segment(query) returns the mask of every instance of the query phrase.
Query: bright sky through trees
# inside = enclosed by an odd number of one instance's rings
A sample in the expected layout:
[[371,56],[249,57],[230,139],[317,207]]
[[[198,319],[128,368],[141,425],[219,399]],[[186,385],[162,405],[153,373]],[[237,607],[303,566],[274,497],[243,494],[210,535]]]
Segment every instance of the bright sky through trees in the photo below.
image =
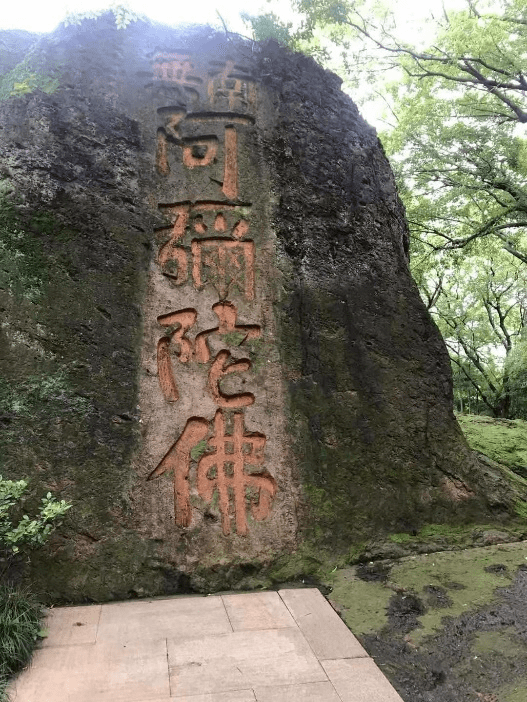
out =
[[[247,11],[251,5],[250,11],[258,12],[260,3],[243,0],[194,0],[190,2],[181,2],[181,0],[131,0],[122,3],[138,14],[143,14],[156,21],[171,25],[184,23],[215,24],[221,23],[215,10],[219,10],[229,29],[233,31],[244,32],[244,25],[239,16],[240,12]],[[110,7],[112,0],[30,0],[18,3],[5,0],[0,15],[0,29],[23,29],[34,32],[50,32],[62,21],[68,12],[78,13]]]
[[[17,29],[45,33],[53,31],[69,13],[76,14],[99,10],[122,4],[137,14],[146,16],[152,20],[173,26],[180,24],[207,24],[223,28],[223,21],[229,30],[251,37],[251,30],[240,17],[241,12],[253,15],[273,12],[283,21],[296,21],[288,2],[281,0],[196,0],[186,3],[179,0],[61,0],[28,0],[19,3],[6,0],[0,14],[0,29]],[[449,9],[459,8],[465,5],[465,0],[407,0],[404,5],[394,0],[386,0],[386,4],[391,7],[397,18],[398,35],[413,42],[418,38],[426,44],[428,26],[433,37],[433,19]],[[367,120],[379,129],[386,127],[379,115],[384,111],[384,106],[373,102],[370,106],[362,105],[362,111]],[[355,100],[361,101],[356,89],[353,93]]]
[[[171,25],[183,23],[220,24],[217,12],[219,11],[229,30],[244,33],[248,31],[239,16],[241,12],[256,14],[272,10],[282,17],[286,17],[286,8],[283,2],[276,0],[270,3],[260,0],[197,0],[186,3],[176,0],[129,0],[123,3],[136,13],[147,15],[150,19]],[[62,21],[68,12],[77,13],[100,9],[111,5],[111,0],[30,0],[18,3],[6,0],[0,13],[0,29],[23,29],[34,32],[50,32]],[[409,35],[413,31],[411,18],[420,19],[443,12],[443,4],[448,8],[459,7],[463,4],[461,0],[408,0],[404,3],[399,3],[394,0],[390,3],[396,13],[399,8],[401,24],[408,25]]]

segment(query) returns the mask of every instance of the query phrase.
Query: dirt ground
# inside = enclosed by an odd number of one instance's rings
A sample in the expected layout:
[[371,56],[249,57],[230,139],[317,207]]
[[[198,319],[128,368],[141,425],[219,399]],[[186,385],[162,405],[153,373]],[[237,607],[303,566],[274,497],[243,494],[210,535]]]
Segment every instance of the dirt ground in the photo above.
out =
[[395,560],[378,561],[336,571],[328,582],[328,598],[366,648],[406,702],[527,702],[527,541],[462,550],[418,555]]

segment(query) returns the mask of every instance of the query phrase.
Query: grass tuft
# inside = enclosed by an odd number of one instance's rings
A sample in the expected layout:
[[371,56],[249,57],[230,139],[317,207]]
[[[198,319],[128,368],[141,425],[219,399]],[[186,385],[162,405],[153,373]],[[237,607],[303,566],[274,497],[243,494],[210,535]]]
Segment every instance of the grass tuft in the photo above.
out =
[[0,702],[7,702],[7,684],[10,677],[21,670],[28,664],[41,630],[42,621],[44,614],[42,605],[38,603],[34,597],[26,591],[6,585],[0,585]]

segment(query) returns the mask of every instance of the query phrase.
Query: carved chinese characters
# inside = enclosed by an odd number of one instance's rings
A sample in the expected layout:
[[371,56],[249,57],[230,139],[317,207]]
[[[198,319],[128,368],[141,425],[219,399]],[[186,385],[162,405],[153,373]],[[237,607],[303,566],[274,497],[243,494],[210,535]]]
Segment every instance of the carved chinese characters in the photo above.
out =
[[[263,465],[266,439],[262,434],[245,432],[243,413],[233,413],[233,434],[226,434],[225,415],[218,409],[214,419],[214,431],[208,442],[213,451],[202,456],[197,463],[197,488],[200,496],[209,503],[217,491],[221,515],[223,534],[228,535],[231,530],[230,516],[231,506],[235,516],[236,533],[246,535],[248,529],[246,512],[248,499],[252,516],[258,520],[265,519],[268,515],[272,499],[276,492],[276,481],[265,469],[257,472],[247,471],[246,467]],[[190,526],[191,520],[189,479],[192,448],[209,434],[209,423],[205,418],[189,418],[181,435],[149,477],[150,480],[170,470],[174,473],[175,521],[178,526]]]
[[[175,285],[184,285],[191,276],[194,287],[199,291],[209,284],[215,287],[220,299],[224,299],[234,292],[231,288],[237,287],[249,301],[254,299],[254,288],[255,264],[254,241],[245,239],[249,232],[249,222],[240,216],[229,232],[226,215],[236,218],[238,213],[247,209],[233,205],[227,206],[221,203],[199,202],[192,204],[183,202],[170,204],[160,204],[158,208],[172,218],[173,226],[158,229],[159,234],[168,234],[169,238],[159,247],[158,262],[164,275]],[[206,225],[203,217],[205,213],[212,216],[213,224]],[[187,233],[189,225],[193,236],[189,243]],[[217,236],[209,237],[210,232]]]
[[217,111],[238,112],[254,109],[256,98],[256,92],[254,82],[250,74],[244,66],[237,64],[232,60],[210,62],[208,73],[205,79],[199,75],[194,66],[190,55],[177,53],[159,53],[154,58],[154,79],[159,82],[174,86],[180,89],[178,95],[184,99],[189,99],[193,102],[199,100],[200,89],[205,85],[209,106]]
[[[257,246],[261,216],[254,216],[251,192],[243,165],[250,161],[246,144],[254,127],[255,86],[248,72],[231,60],[210,62],[206,73],[195,68],[190,54],[158,53],[154,67],[154,80],[175,103],[158,109],[155,167],[160,180],[158,210],[164,221],[156,230],[158,285],[163,306],[157,312],[156,370],[163,425],[170,422],[177,438],[165,446],[163,458],[150,470],[148,481],[172,473],[174,486],[174,517],[177,527],[191,527],[199,516],[202,503],[217,511],[223,535],[247,536],[252,522],[265,520],[270,516],[278,484],[266,465],[267,435],[247,429],[256,419],[261,396],[253,380],[256,345],[265,343],[265,327],[256,282]],[[247,411],[255,408],[257,413],[249,417]]]
[[[176,402],[179,397],[170,351],[171,340],[176,344],[176,356],[182,364],[194,360],[202,364],[208,364],[211,360],[211,353],[207,339],[212,335],[225,335],[238,332],[244,335],[243,341],[261,337],[261,328],[256,325],[236,325],[236,308],[231,302],[219,302],[212,307],[218,318],[219,326],[199,333],[192,342],[186,334],[195,323],[197,318],[197,310],[187,309],[158,317],[159,324],[167,328],[168,333],[158,341],[157,352],[158,371],[160,387],[167,402]],[[254,403],[254,395],[246,393],[235,396],[224,395],[219,386],[222,375],[238,371],[250,370],[251,362],[247,359],[232,362],[229,350],[221,349],[213,359],[208,372],[208,385],[217,405],[221,407],[242,407]]]

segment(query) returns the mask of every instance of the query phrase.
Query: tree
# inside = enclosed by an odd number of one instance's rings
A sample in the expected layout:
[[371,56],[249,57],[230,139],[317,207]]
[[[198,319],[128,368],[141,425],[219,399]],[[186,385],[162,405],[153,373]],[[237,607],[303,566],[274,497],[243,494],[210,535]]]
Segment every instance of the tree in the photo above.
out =
[[478,256],[464,257],[454,268],[452,258],[443,254],[433,269],[423,270],[419,283],[423,296],[443,335],[453,363],[456,394],[461,412],[466,409],[505,418],[521,413],[516,396],[518,384],[515,371],[514,352],[525,331],[527,318],[527,269],[520,261],[511,262],[503,252],[498,252],[482,266],[482,259]]
[[527,343],[525,333],[525,265],[527,261],[527,70],[527,0],[468,0],[464,11],[446,12],[434,20],[434,36],[427,47],[413,45],[398,36],[395,14],[365,0],[292,0],[293,8],[304,18],[295,33],[288,28],[289,45],[308,52],[333,45],[344,58],[341,69],[345,77],[351,66],[359,81],[379,84],[392,122],[381,137],[397,176],[399,190],[406,207],[411,235],[411,265],[423,296],[442,331],[451,353],[457,393],[475,392],[477,405],[499,417],[523,412]]
[[[363,83],[374,79],[391,97],[389,108],[395,123],[383,136],[383,142],[397,169],[414,238],[432,248],[449,250],[463,248],[478,238],[493,239],[510,254],[527,264],[527,144],[522,126],[527,123],[527,2],[523,0],[499,0],[490,4],[483,1],[467,0],[466,10],[444,14],[435,20],[435,37],[429,49],[418,49],[396,36],[396,19],[391,11],[351,0],[292,0],[292,6],[304,19],[296,33],[287,26],[290,45],[303,50],[320,49],[320,33],[347,59],[341,67],[345,74],[350,67],[361,76]],[[382,75],[396,69],[398,78],[388,86]],[[285,25],[278,26],[282,40]],[[277,20],[272,14],[266,18]]]

